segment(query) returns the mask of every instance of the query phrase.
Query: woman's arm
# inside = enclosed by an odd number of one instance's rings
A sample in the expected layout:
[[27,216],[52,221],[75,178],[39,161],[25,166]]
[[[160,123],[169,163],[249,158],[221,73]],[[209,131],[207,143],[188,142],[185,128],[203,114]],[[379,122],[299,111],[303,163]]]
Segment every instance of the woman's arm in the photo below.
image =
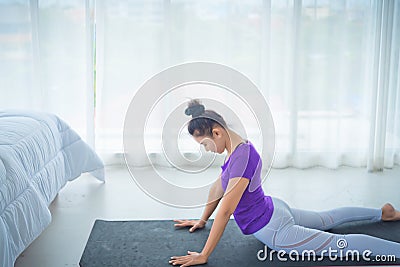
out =
[[202,220],[207,221],[209,218],[213,213],[218,205],[224,194],[221,181],[221,176],[219,176],[219,177],[214,183],[210,189],[206,207],[205,208],[203,212],[203,214],[201,218]]
[[196,220],[173,220],[178,223],[173,226],[178,227],[187,227],[187,226],[191,227],[188,231],[192,232],[199,228],[203,228],[209,218],[213,213],[218,205],[224,193],[222,186],[221,180],[221,176],[219,176],[219,177],[214,183],[211,187],[209,193],[207,203],[200,221]]
[[185,267],[188,266],[202,264],[206,263],[209,257],[219,241],[231,216],[236,208],[241,198],[249,183],[249,179],[239,177],[230,179],[224,196],[220,207],[214,220],[209,236],[205,245],[201,253],[187,251],[189,255],[177,257],[171,257],[170,263],[174,265],[179,264]]
[[224,196],[220,207],[218,211],[211,229],[210,234],[204,247],[201,253],[208,258],[209,257],[219,241],[231,216],[235,210],[241,198],[249,183],[249,179],[239,177],[230,179]]

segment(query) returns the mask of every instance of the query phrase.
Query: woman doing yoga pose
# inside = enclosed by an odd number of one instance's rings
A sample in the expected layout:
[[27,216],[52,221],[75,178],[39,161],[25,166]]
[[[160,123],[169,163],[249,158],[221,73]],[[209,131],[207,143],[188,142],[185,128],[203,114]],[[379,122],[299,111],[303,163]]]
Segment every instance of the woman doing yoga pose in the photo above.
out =
[[309,211],[291,208],[281,199],[265,195],[261,185],[261,175],[262,161],[252,143],[228,128],[223,118],[216,111],[208,110],[197,100],[192,100],[185,111],[186,115],[192,116],[187,129],[197,142],[204,146],[207,151],[222,153],[227,149],[227,157],[222,167],[222,172],[210,189],[208,201],[200,220],[175,220],[175,227],[190,227],[190,232],[203,227],[221,201],[221,204],[213,222],[206,244],[201,252],[188,251],[188,255],[171,257],[169,264],[187,266],[205,264],[219,241],[232,214],[238,226],[245,235],[251,234],[273,250],[282,250],[288,252],[295,250],[301,255],[302,251],[311,250],[319,255],[330,248],[337,249],[338,240],[343,240],[347,243],[346,247],[341,248],[344,256],[346,251],[355,250],[359,251],[370,250],[373,255],[394,255],[400,259],[400,243],[390,241],[362,234],[336,234],[323,231],[343,223],[357,220],[384,221],[400,220],[400,212],[394,209],[391,204],[385,204],[381,209],[356,207],[344,207],[322,212]]

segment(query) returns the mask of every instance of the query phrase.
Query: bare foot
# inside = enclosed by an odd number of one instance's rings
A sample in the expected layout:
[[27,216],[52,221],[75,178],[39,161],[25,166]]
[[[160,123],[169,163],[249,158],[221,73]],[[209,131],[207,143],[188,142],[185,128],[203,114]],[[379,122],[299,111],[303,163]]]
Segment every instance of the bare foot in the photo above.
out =
[[386,203],[382,208],[382,221],[395,221],[400,220],[400,211],[395,210],[395,209],[390,203]]

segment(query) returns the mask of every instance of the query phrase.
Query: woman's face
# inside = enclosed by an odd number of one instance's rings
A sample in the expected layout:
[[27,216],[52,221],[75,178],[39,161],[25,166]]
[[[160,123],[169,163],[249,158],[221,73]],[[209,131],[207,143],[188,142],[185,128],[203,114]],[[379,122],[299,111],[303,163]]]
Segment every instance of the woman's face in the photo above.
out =
[[224,152],[225,150],[225,141],[224,139],[221,131],[217,129],[213,129],[213,136],[193,136],[196,141],[197,142],[204,146],[205,150],[220,154]]

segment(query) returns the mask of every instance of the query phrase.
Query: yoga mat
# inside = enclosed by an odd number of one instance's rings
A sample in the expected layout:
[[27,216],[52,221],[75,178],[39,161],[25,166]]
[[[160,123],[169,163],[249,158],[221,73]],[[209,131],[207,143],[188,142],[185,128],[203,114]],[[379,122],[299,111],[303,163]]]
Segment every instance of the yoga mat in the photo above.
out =
[[[95,267],[106,266],[110,267],[137,266],[173,266],[168,263],[170,257],[174,255],[186,255],[187,250],[200,252],[207,239],[213,221],[209,222],[205,228],[190,233],[187,228],[175,229],[173,220],[143,221],[112,221],[96,220],[80,261],[80,267]],[[280,261],[275,253],[271,259],[267,258],[263,261],[258,259],[257,254],[260,250],[264,250],[264,245],[251,235],[243,235],[234,221],[230,220],[222,237],[216,248],[204,266],[214,267],[275,266],[333,266],[378,265],[400,265],[399,258],[395,262],[353,261],[343,261],[339,260],[333,261],[326,257],[322,260],[312,261],[293,261],[285,254],[286,261]],[[363,233],[393,241],[400,242],[400,222],[379,222],[375,223],[365,222],[351,222],[331,230],[335,233]],[[260,258],[263,259],[264,253],[260,253]],[[267,257],[271,254],[268,248]]]

